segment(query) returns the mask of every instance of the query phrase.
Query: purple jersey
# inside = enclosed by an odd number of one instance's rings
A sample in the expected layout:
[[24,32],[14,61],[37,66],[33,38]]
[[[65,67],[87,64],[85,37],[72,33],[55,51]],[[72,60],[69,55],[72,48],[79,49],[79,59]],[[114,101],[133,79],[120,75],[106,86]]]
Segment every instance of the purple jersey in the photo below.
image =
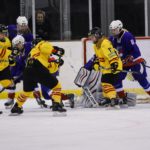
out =
[[[8,29],[9,39],[11,40],[18,34],[19,34],[17,30],[17,26],[15,25],[8,25]],[[32,33],[28,32],[30,33],[22,34],[21,34],[24,38],[26,42],[32,42],[33,41],[33,37]]]
[[126,58],[128,56],[133,56],[134,60],[135,61],[139,61],[137,60],[141,59],[141,54],[139,48],[136,43],[135,37],[129,32],[125,30],[123,30],[123,32],[120,37],[116,37],[110,36],[109,40],[111,41],[115,49],[116,48],[119,52],[120,56],[122,60]]
[[[134,74],[133,72],[132,77],[133,75],[134,79],[138,81],[140,85],[144,88],[145,91],[149,91],[150,89],[150,84],[146,77],[147,77],[146,68],[143,63],[143,59],[144,60],[141,56],[141,54],[139,48],[136,43],[136,41],[133,35],[129,32],[125,30],[122,30],[118,37],[109,36],[111,37],[109,38],[113,45],[118,51],[122,60],[124,60],[129,57],[127,56],[132,56],[133,58],[133,63],[129,63],[128,67],[127,65],[126,67],[124,63],[123,65],[125,70],[129,70],[137,72],[139,72],[139,74]],[[116,90],[119,91],[123,88],[122,81],[123,80],[124,80],[127,74],[128,73],[121,72],[119,78],[118,77],[118,82],[115,86]]]
[[[16,60],[16,65],[12,67],[11,68],[11,73],[13,77],[16,76],[17,76],[21,75],[25,67],[25,63],[28,55],[32,47],[33,36],[32,33],[28,32],[30,33],[22,34],[22,36],[23,36],[25,40],[24,49],[24,54],[22,56],[18,56]],[[8,25],[8,27],[9,39],[11,40],[18,34],[17,27],[16,25]]]
[[11,73],[14,78],[14,76],[18,76],[22,75],[22,73],[25,67],[27,58],[30,51],[32,47],[32,44],[30,42],[26,42],[24,45],[24,52],[20,57],[19,55],[16,59],[16,65],[9,68],[11,68]]

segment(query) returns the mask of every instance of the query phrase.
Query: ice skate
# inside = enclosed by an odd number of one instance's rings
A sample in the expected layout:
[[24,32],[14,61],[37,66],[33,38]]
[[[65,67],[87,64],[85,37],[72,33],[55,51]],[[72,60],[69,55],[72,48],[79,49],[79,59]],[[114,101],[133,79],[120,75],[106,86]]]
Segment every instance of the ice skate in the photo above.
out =
[[64,109],[60,103],[54,102],[53,101],[52,109],[54,118],[55,117],[59,116],[57,117],[62,116],[66,116],[67,114],[66,113],[66,109]]
[[23,108],[21,107],[22,108],[18,107],[18,104],[16,102],[15,104],[11,110],[11,112],[10,116],[17,116],[23,113]]
[[112,97],[111,102],[107,108],[107,110],[116,110],[120,109],[120,108],[119,104],[118,99],[113,98]]
[[74,94],[68,94],[68,97],[71,109],[72,108],[74,108],[74,96],[75,98]]
[[99,104],[101,106],[108,107],[109,106],[111,102],[110,99],[105,99],[107,98],[103,99],[102,99]]
[[6,109],[11,109],[13,107],[14,103],[14,99],[8,99],[7,102],[4,103]]
[[120,108],[128,108],[127,100],[126,96],[125,98],[123,98],[119,100],[119,104]]

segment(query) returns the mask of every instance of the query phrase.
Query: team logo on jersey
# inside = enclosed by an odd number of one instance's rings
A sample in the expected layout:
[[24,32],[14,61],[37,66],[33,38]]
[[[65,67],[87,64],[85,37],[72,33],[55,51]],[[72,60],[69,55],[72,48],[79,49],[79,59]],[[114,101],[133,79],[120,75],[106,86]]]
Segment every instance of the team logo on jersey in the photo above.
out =
[[130,41],[133,46],[135,43],[133,39],[130,40]]

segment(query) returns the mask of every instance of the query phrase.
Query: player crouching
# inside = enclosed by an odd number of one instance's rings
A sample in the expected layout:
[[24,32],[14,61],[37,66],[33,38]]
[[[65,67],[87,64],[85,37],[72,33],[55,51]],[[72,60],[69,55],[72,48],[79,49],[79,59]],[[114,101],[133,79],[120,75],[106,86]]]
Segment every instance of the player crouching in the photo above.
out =
[[113,107],[117,105],[118,105],[118,101],[116,93],[114,86],[116,83],[118,79],[119,73],[122,69],[122,63],[120,58],[118,54],[116,49],[114,48],[113,47],[111,43],[104,35],[98,27],[96,27],[89,31],[88,36],[89,34],[89,39],[93,41],[95,54],[98,60],[99,65],[101,68],[102,75],[101,80],[102,89],[103,93],[103,97],[105,98],[105,101],[102,102],[102,105],[109,104],[110,102],[110,106]]

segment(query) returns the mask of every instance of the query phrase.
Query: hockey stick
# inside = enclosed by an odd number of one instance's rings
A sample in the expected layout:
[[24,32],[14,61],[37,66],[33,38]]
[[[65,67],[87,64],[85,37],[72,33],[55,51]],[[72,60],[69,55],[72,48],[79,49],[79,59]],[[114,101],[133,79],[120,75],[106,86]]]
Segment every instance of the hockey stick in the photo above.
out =
[[15,84],[13,82],[12,84],[6,87],[3,87],[0,91],[1,94],[4,90],[9,88],[13,85]]
[[51,107],[51,106],[46,104],[45,101],[40,99],[41,98],[36,98],[37,103],[38,103],[41,107],[50,109]]
[[148,66],[144,64],[145,67],[150,68],[150,66]]
[[[140,72],[127,70],[121,70],[117,69],[116,71],[127,73],[136,74],[142,74]],[[112,68],[107,68],[101,66],[98,68],[102,69],[107,70],[112,70]]]
[[86,95],[90,101],[93,107],[99,107],[99,105],[97,101],[95,99],[93,95],[87,86],[83,87],[82,87]]
[[142,74],[140,72],[127,70],[117,70],[119,69],[115,70],[118,71],[126,73],[137,74]]

